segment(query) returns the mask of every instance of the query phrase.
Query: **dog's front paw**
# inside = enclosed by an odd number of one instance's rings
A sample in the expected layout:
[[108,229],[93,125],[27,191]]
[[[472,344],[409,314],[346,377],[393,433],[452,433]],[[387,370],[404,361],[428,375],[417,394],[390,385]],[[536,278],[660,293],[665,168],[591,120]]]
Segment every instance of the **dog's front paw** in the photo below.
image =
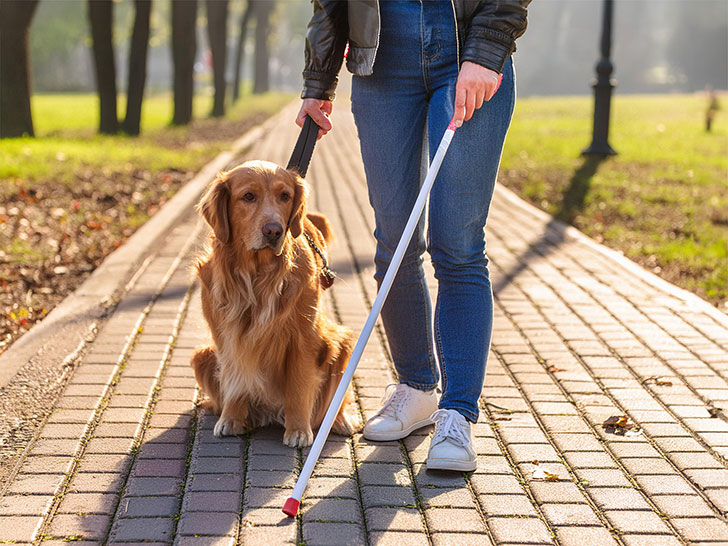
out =
[[304,430],[286,430],[283,439],[284,444],[291,447],[305,447],[309,446],[313,443],[314,437],[313,431],[309,428]]
[[231,436],[242,434],[247,431],[244,421],[239,420],[226,417],[220,417],[215,426],[213,432],[216,437]]
[[361,429],[361,422],[357,415],[349,413],[344,411],[338,414],[332,426],[334,432],[340,435],[346,436],[350,436]]

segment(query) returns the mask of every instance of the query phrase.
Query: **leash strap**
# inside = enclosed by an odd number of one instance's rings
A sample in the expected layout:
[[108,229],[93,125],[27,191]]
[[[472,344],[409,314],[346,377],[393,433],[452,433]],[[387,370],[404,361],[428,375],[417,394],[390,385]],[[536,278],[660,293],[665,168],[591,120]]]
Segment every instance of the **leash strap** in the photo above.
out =
[[319,127],[308,114],[307,115],[292,154],[288,163],[287,169],[296,171],[303,178],[305,178],[319,131]]

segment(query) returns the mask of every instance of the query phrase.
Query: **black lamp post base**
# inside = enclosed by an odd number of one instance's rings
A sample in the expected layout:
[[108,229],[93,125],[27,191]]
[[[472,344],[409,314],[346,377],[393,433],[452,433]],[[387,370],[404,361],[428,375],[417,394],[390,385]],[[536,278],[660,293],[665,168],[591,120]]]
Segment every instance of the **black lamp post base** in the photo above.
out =
[[612,155],[617,155],[617,153],[608,143],[604,142],[593,142],[590,146],[582,151],[581,155],[607,156]]

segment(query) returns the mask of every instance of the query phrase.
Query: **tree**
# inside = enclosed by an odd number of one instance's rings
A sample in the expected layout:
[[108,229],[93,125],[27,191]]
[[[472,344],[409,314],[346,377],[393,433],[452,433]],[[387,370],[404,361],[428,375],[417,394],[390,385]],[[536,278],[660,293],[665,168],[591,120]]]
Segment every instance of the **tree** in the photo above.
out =
[[248,23],[252,14],[251,3],[249,0],[243,13],[241,19],[236,51],[235,66],[233,88],[233,101],[235,102],[239,98],[240,92],[240,80],[243,67],[244,51],[245,42],[247,38],[247,31]]
[[118,132],[116,70],[113,41],[113,0],[88,0],[88,13],[93,45],[93,56],[97,87],[100,103],[100,116],[99,133],[112,134]]
[[131,135],[138,135],[140,131],[140,122],[146,75],[147,54],[150,30],[151,0],[135,0],[135,15],[130,46],[126,114],[123,126],[124,131]]
[[255,53],[254,85],[253,92],[257,94],[268,91],[270,87],[269,78],[269,54],[268,39],[270,32],[270,17],[275,7],[275,2],[272,0],[248,0],[252,3],[256,18]]
[[23,134],[34,135],[30,104],[29,51],[28,45],[30,24],[38,4],[38,0],[0,0],[0,138],[22,136]]
[[225,95],[226,87],[225,76],[227,41],[228,0],[206,0],[208,24],[208,36],[212,58],[214,86],[214,103],[211,115],[215,117],[225,116]]
[[189,123],[192,119],[192,107],[194,91],[194,63],[196,52],[196,28],[197,0],[172,0],[172,54],[174,70],[174,81],[173,85],[174,97],[174,107],[173,124],[182,125]]

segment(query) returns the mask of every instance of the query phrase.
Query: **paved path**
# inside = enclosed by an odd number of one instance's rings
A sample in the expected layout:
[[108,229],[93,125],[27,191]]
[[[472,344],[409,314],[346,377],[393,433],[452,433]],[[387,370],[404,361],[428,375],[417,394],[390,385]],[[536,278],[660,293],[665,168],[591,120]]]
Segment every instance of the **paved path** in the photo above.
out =
[[[260,429],[244,437],[217,439],[211,434],[215,418],[194,406],[198,396],[188,358],[207,335],[190,263],[207,231],[192,211],[137,273],[115,311],[107,318],[35,440],[31,442],[0,502],[0,542],[57,544],[70,541],[84,544],[144,542],[158,544],[256,544],[485,545],[490,544],[629,545],[728,544],[728,423],[721,408],[728,404],[728,322],[629,267],[499,190],[493,205],[487,237],[496,302],[493,344],[482,401],[483,416],[474,429],[480,467],[472,474],[430,473],[424,467],[430,431],[426,429],[402,442],[377,443],[331,436],[312,478],[298,519],[286,520],[280,510],[307,452],[283,446],[281,428]],[[376,293],[372,276],[373,228],[352,119],[338,107],[335,133],[320,143],[309,174],[313,207],[328,214],[338,236],[331,261],[341,277],[327,294],[330,313],[358,332]],[[382,329],[376,331],[354,379],[363,418],[377,409],[384,386],[394,379]],[[288,122],[267,134],[245,157],[286,162],[297,133]],[[601,426],[608,417],[626,415],[642,428],[638,434],[620,436]],[[539,478],[538,468],[557,476],[556,482]]]

